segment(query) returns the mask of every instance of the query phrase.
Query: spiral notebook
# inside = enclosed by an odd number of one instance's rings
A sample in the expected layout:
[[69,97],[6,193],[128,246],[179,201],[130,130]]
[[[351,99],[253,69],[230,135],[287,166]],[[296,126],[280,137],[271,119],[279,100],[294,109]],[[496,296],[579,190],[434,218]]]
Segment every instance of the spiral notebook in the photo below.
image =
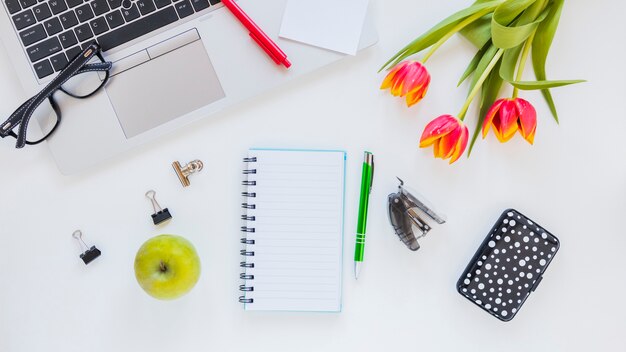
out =
[[243,293],[239,300],[247,310],[296,311],[318,311],[337,312],[341,311],[344,195],[346,153],[341,151],[284,150],[251,149],[245,159],[243,203],[244,213],[242,231],[245,235],[241,240],[243,247],[241,253],[243,259],[240,265],[242,269],[240,289]]

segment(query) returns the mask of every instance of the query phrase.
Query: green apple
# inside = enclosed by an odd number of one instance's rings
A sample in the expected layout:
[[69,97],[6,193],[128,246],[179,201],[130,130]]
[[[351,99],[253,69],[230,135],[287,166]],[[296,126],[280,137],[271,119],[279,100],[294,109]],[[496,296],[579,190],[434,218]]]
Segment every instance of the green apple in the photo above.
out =
[[138,282],[145,292],[157,299],[168,300],[179,298],[189,292],[195,285],[199,278],[201,270],[201,263],[194,246],[185,238],[174,235],[160,235],[150,239],[143,244],[137,253],[134,264],[135,275]]

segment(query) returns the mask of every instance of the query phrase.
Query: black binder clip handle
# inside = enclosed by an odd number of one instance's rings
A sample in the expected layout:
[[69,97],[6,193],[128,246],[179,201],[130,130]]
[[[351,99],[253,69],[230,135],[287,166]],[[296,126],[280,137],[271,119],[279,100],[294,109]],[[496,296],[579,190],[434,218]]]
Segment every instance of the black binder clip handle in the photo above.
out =
[[155,213],[151,215],[153,221],[156,226],[172,218],[172,216],[167,208],[163,209],[159,204],[156,199],[156,192],[153,190],[146,192],[146,196],[151,202]]
[[80,255],[80,257],[86,265],[93,261],[101,255],[101,251],[94,246],[89,247],[82,238],[82,230],[76,230],[72,236],[78,241],[81,246],[85,251]]

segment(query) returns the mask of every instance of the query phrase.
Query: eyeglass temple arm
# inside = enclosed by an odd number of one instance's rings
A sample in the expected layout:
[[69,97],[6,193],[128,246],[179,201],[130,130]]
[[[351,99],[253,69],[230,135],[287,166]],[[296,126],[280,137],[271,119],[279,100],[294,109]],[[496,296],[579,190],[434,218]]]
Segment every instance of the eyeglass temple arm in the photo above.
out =
[[20,106],[7,120],[0,125],[0,137],[4,137],[12,135],[11,131],[19,125],[20,127],[17,136],[16,148],[23,148],[26,144],[26,133],[29,122],[34,112],[44,101],[48,99],[68,80],[80,71],[96,55],[101,58],[100,52],[100,48],[96,43],[92,43],[79,55],[75,58],[39,93]]

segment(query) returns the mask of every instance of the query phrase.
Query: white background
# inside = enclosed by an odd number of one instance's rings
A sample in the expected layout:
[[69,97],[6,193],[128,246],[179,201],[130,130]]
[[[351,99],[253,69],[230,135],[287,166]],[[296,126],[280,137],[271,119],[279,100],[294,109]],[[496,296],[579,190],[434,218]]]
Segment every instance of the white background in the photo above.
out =
[[[410,109],[378,88],[383,76],[375,72],[400,47],[452,12],[471,2],[459,0],[440,2],[388,0],[373,3],[381,39],[376,47],[171,135],[77,176],[61,177],[45,146],[16,151],[11,140],[0,141],[0,238],[0,351],[351,351],[410,350],[553,351],[624,350],[626,270],[624,215],[626,211],[626,169],[623,137],[626,132],[624,42],[626,5],[620,1],[567,1],[548,65],[549,78],[585,78],[588,83],[553,90],[562,122],[556,125],[539,93],[522,93],[539,111],[539,124],[535,146],[530,146],[518,136],[503,146],[492,136],[478,143],[471,158],[450,166],[416,147],[424,124],[442,113],[457,113],[467,92],[453,87],[474,52],[469,44],[455,37],[428,62],[433,81],[426,101]],[[344,258],[344,311],[340,314],[319,314],[244,312],[237,300],[238,295],[241,158],[249,146],[346,149],[349,153]],[[538,288],[512,322],[502,323],[457,294],[454,283],[502,210],[514,206],[559,237],[563,245]],[[133,256],[144,241],[160,232],[184,235],[196,245],[204,265],[201,279],[190,295],[173,302],[159,302],[146,295],[134,281]],[[449,222],[422,240],[420,252],[410,252],[394,236],[385,211],[386,196],[396,190],[395,175],[401,176],[447,214]],[[358,282],[352,278],[352,257],[362,150],[374,151],[377,164],[368,231],[365,266]],[[0,53],[0,116],[8,116],[25,98],[11,89],[14,78],[4,51]],[[205,161],[206,169],[192,179],[192,187],[183,190],[171,169],[172,160],[184,162],[197,158]],[[142,194],[154,187],[161,203],[171,209],[175,219],[166,227],[157,229],[150,222],[150,204]],[[104,253],[86,268],[78,257],[79,249],[70,234],[79,227]],[[472,130],[476,111],[467,116]]]

